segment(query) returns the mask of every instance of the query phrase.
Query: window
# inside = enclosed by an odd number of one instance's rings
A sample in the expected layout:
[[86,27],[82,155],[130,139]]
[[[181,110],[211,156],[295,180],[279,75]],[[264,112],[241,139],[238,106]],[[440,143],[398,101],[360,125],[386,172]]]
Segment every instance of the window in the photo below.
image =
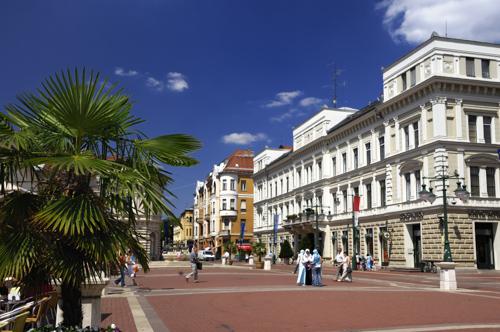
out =
[[407,85],[406,72],[401,75],[402,81],[402,91],[405,91],[407,89]]
[[406,200],[407,202],[410,201],[411,195],[411,186],[410,177],[411,179],[410,173],[406,173],[404,176],[405,176],[406,190]]
[[353,190],[355,196],[359,196],[359,187],[354,187]]
[[467,57],[466,60],[466,75],[470,77],[475,77],[475,71],[474,58],[471,58]]
[[286,192],[290,191],[289,190],[289,177],[286,177]]
[[332,176],[336,176],[336,157],[333,157],[332,160]]
[[230,210],[235,210],[235,199],[230,199]]
[[240,185],[241,190],[242,192],[246,192],[247,190],[246,184],[246,180],[241,180]]
[[215,214],[215,202],[212,202],[212,214]]
[[404,132],[404,143],[405,151],[409,150],[409,126],[405,126],[403,130]]
[[235,181],[236,180],[232,179],[230,181],[230,190],[234,191],[235,189]]
[[414,147],[418,147],[419,145],[419,122],[415,122],[414,124],[413,122],[414,140]]
[[301,186],[301,172],[299,169],[297,172],[298,186]]
[[366,165],[370,165],[371,163],[371,145],[370,143],[366,143],[365,145],[366,157]]
[[321,180],[322,178],[322,164],[321,162],[317,162],[318,176],[318,180]]
[[246,212],[246,200],[241,200],[240,205],[240,211],[242,212]]
[[227,190],[227,180],[223,180],[222,186],[222,190]]
[[495,187],[495,171],[496,169],[492,167],[488,167],[487,166],[486,171],[487,189],[488,197],[494,197],[496,196]]
[[380,206],[382,207],[386,206],[386,190],[385,179],[379,181],[380,191]]
[[347,172],[347,160],[346,153],[343,153],[342,156],[342,170],[343,172]]
[[469,138],[470,142],[477,142],[477,130],[476,125],[477,117],[474,115],[468,115],[468,128]]
[[366,189],[367,207],[365,208],[370,209],[372,208],[372,191],[371,184],[366,184]]
[[227,210],[227,201],[228,200],[224,199],[222,201],[222,210]]
[[470,167],[470,172],[471,192],[471,196],[478,196],[480,195],[479,184],[479,167]]
[[338,203],[337,198],[338,200],[337,196],[337,192],[333,193],[332,193],[333,209],[333,214],[337,214],[337,207]]
[[346,212],[347,210],[347,190],[343,190],[345,191],[342,191],[343,199],[343,212]]
[[416,67],[414,67],[410,69],[410,86],[412,87],[416,85]]
[[484,137],[485,143],[490,144],[492,143],[491,138],[491,126],[492,118],[487,116],[484,116],[483,119],[483,125]]
[[280,193],[283,194],[284,192],[283,181],[284,180],[280,179]]
[[353,151],[353,168],[356,169],[358,168],[358,148],[354,148]]
[[490,78],[490,60],[484,59],[482,59],[481,62],[481,64],[482,78]]
[[272,184],[269,184],[269,198],[273,197],[272,196]]
[[383,161],[385,157],[385,141],[384,136],[380,136],[378,140],[379,140],[380,161]]

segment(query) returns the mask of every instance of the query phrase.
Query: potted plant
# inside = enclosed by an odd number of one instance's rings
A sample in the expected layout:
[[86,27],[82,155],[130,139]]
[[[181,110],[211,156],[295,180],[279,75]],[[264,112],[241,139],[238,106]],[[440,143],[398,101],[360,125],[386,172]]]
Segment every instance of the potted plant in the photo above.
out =
[[265,254],[266,252],[266,248],[264,244],[259,240],[259,242],[256,242],[252,244],[252,252],[256,255],[258,256],[258,260],[255,264],[257,269],[263,269],[264,265],[264,262],[262,262],[262,258]]
[[227,263],[231,266],[233,262],[231,254],[236,254],[237,250],[235,243],[231,241],[229,241],[224,244],[225,252],[228,252],[229,254],[229,259]]
[[289,263],[290,258],[293,257],[294,254],[290,244],[288,240],[285,239],[282,245],[280,250],[279,257],[280,258],[284,260],[284,263],[288,265]]

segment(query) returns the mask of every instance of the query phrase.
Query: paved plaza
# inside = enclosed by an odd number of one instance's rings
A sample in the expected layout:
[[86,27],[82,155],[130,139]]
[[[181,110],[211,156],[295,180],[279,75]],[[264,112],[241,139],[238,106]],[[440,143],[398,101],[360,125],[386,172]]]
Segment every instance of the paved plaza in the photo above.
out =
[[500,272],[458,271],[459,290],[455,292],[439,291],[439,274],[412,272],[354,272],[354,283],[338,283],[333,278],[333,268],[327,268],[324,272],[324,288],[297,287],[291,266],[276,265],[272,271],[257,270],[242,266],[226,266],[204,264],[199,283],[186,282],[182,274],[188,272],[188,267],[159,267],[137,277],[138,286],[118,287],[109,285],[102,303],[102,326],[115,323],[124,331],[353,331],[500,331]]

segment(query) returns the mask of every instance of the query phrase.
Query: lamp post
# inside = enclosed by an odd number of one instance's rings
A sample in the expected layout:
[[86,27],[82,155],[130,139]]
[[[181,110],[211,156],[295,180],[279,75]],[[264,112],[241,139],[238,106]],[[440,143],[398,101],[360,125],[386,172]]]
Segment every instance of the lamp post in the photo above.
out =
[[[318,209],[319,207],[319,212],[323,213],[323,210],[324,206],[320,203],[322,202],[318,202],[317,204],[310,207],[306,206],[306,209],[313,208],[314,208],[315,219],[314,238],[314,248],[319,250],[319,216]],[[306,218],[308,217],[308,213],[306,211]]]
[[[450,179],[463,180],[465,179],[459,176],[456,170],[453,176],[446,174],[445,166],[443,164],[441,174],[433,177],[422,177],[431,181],[432,182],[441,182],[442,187],[443,207],[443,217],[444,239],[444,253],[443,262],[453,262],[451,249],[449,241],[448,230],[448,213],[447,190],[446,180]],[[468,200],[470,193],[466,189],[466,185],[461,185],[461,181],[457,181],[457,188],[455,191],[455,196],[464,202]],[[436,196],[433,192],[433,188],[431,187],[427,191],[424,183],[422,189],[419,193],[419,197],[425,201],[432,203],[436,200]]]

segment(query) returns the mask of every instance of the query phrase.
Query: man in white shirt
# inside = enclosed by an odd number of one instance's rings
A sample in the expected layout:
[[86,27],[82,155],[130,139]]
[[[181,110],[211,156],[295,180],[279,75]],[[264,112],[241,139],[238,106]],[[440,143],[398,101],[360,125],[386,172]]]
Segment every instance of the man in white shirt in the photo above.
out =
[[337,251],[337,255],[336,255],[334,264],[337,266],[336,280],[340,280],[341,277],[343,273],[343,266],[344,256],[341,249],[338,249]]

